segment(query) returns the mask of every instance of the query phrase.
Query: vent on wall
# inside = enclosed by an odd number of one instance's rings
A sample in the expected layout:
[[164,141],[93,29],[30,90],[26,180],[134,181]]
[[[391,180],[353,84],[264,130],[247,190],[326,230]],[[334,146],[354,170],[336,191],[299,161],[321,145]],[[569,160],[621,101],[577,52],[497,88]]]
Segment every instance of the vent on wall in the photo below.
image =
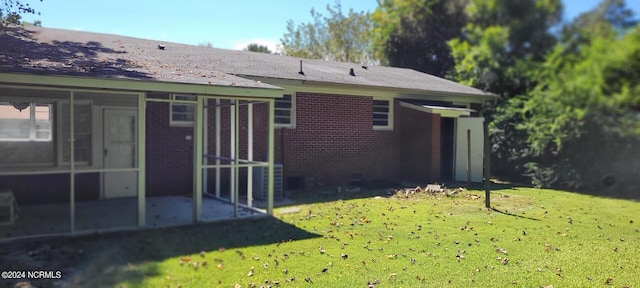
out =
[[[254,167],[253,170],[253,196],[255,199],[266,200],[268,191],[268,171],[267,167]],[[278,199],[283,198],[284,194],[283,173],[283,168],[282,164],[274,164],[274,199]]]

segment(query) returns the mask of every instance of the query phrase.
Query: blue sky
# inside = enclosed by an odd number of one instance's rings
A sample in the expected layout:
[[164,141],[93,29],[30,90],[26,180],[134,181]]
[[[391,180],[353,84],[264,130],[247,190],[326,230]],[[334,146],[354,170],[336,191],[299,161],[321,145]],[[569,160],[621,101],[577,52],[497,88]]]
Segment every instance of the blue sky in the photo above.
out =
[[[122,0],[99,1],[95,0],[75,1],[65,1],[45,0],[41,2],[33,0],[28,2],[38,11],[42,12],[40,16],[25,15],[23,20],[30,21],[41,19],[43,26],[123,35],[135,37],[196,45],[209,42],[216,48],[241,49],[252,43],[258,43],[269,46],[273,51],[281,36],[286,32],[286,22],[290,19],[297,23],[311,21],[310,10],[314,8],[323,13],[327,4],[333,4],[335,0],[237,0],[223,1],[187,0],[178,1]],[[565,21],[596,6],[599,0],[565,0]],[[341,0],[344,11],[352,8],[356,11],[373,11],[377,6],[377,0]],[[640,0],[627,0],[627,4],[632,8],[638,17],[640,13]]]

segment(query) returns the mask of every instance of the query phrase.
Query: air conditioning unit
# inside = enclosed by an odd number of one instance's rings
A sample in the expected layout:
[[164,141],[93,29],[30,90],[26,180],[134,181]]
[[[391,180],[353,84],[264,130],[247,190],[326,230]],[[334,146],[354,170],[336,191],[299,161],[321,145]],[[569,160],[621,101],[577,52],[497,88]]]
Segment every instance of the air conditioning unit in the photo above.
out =
[[[266,200],[268,195],[268,167],[253,167],[253,196],[255,199]],[[274,199],[279,199],[284,197],[283,169],[282,164],[274,164]]]

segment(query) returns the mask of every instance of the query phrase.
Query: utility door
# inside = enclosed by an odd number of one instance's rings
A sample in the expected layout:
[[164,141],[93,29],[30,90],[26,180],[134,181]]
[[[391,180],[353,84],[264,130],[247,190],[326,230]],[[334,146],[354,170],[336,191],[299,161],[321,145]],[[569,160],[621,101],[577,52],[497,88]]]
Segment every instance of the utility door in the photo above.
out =
[[[455,181],[467,181],[467,166],[470,160],[471,182],[482,182],[483,176],[483,148],[484,142],[483,125],[484,117],[461,117],[456,119],[456,135],[455,140],[456,144],[455,157]],[[470,131],[470,137],[468,137],[468,131]]]
[[[103,161],[105,169],[135,168],[136,158],[137,136],[136,129],[137,125],[136,110],[131,109],[111,108],[105,108],[103,115]],[[137,195],[137,171],[121,171],[119,172],[105,172],[103,180],[103,194],[104,198],[133,197]]]

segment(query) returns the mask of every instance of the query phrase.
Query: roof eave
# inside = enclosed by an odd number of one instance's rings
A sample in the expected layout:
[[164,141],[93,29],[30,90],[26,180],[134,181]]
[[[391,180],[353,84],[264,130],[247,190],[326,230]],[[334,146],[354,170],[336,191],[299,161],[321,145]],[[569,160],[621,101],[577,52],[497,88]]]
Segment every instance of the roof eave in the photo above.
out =
[[[444,91],[429,90],[413,89],[397,87],[379,86],[356,84],[321,81],[301,79],[289,78],[274,77],[240,74],[232,74],[235,76],[256,80],[261,79],[274,79],[284,81],[280,83],[276,83],[273,85],[288,85],[283,82],[290,82],[294,85],[296,84],[314,86],[331,86],[342,87],[342,90],[346,91],[351,90],[364,91],[361,96],[367,96],[368,90],[375,91],[388,91],[400,95],[411,95],[418,96],[422,95],[435,98],[448,98],[452,97],[457,98],[461,98],[483,102],[483,101],[494,100],[498,98],[498,96],[487,92],[477,93],[464,93]],[[269,82],[268,80],[264,80],[261,82]]]
[[154,92],[166,92],[190,94],[211,95],[220,95],[240,97],[273,98],[281,98],[283,93],[283,88],[275,86],[268,87],[227,86],[208,84],[170,82],[154,80],[147,80],[112,78],[89,77],[81,76],[55,75],[41,75],[25,73],[10,73],[0,72],[0,84],[10,84],[33,85],[55,87],[68,87],[73,88],[96,89]]

